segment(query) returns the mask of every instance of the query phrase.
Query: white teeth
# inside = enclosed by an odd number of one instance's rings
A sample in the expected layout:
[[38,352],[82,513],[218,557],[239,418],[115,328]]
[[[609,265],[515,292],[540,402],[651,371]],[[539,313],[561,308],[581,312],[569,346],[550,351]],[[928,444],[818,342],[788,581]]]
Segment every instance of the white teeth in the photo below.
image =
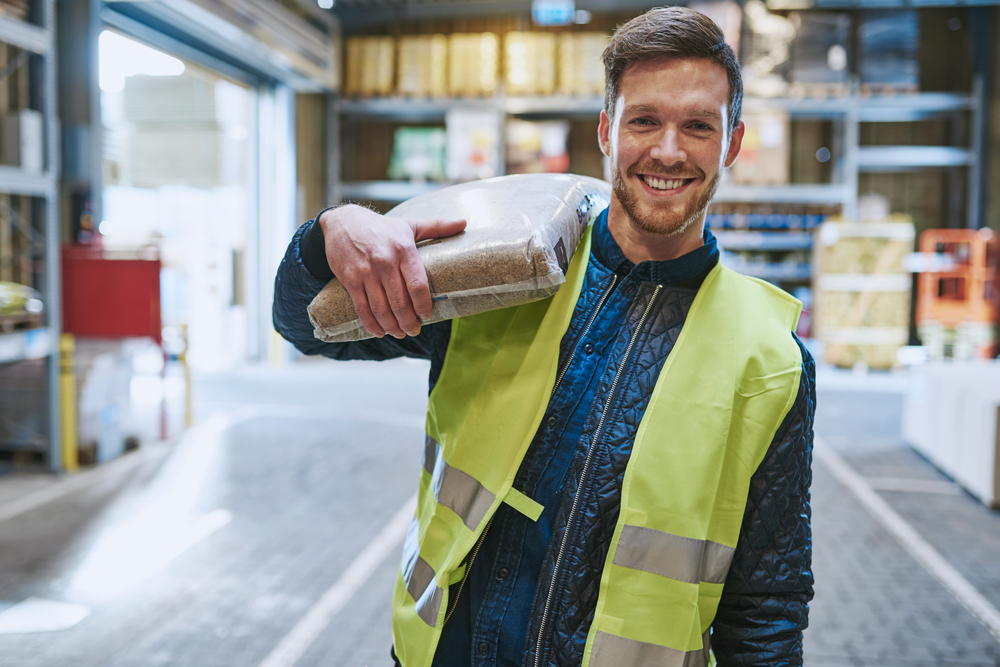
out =
[[671,190],[679,188],[684,184],[684,180],[671,180],[667,181],[663,179],[644,177],[644,181],[651,187],[661,190]]

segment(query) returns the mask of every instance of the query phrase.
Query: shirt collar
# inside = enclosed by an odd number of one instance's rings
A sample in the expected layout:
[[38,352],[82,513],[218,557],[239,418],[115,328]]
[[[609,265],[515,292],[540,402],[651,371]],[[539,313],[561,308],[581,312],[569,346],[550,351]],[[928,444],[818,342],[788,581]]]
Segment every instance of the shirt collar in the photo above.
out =
[[634,271],[639,280],[657,283],[665,286],[683,282],[699,277],[715,265],[719,258],[719,252],[715,238],[708,229],[704,230],[704,245],[678,258],[662,261],[645,261],[635,265],[624,254],[609,229],[607,221],[609,209],[605,209],[595,223],[592,235],[592,252],[597,261],[622,276]]

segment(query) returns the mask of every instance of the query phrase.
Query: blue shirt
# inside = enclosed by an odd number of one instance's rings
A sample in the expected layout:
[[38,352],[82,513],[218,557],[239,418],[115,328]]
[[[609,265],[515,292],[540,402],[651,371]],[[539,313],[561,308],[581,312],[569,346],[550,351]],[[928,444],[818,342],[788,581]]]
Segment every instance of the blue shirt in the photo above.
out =
[[[519,667],[524,659],[529,618],[542,566],[556,527],[557,514],[566,485],[574,482],[566,478],[598,385],[612,351],[610,343],[623,324],[639,282],[651,282],[663,285],[689,284],[695,287],[720,257],[714,237],[706,229],[703,246],[675,260],[634,264],[626,258],[607,226],[607,209],[594,224],[591,265],[570,326],[561,343],[559,370],[572,360],[549,403],[548,409],[518,472],[513,486],[545,507],[540,518],[535,523],[503,503],[491,521],[458,599],[459,585],[451,586],[450,597],[454,609],[445,626],[433,661],[434,667],[494,666]],[[596,310],[592,324],[585,327]]]

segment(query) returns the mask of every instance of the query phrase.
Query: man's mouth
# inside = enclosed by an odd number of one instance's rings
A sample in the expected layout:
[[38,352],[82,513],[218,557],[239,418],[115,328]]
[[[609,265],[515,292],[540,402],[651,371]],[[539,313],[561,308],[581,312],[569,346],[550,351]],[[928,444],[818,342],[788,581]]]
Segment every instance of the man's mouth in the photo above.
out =
[[674,190],[682,187],[696,179],[692,178],[672,179],[660,178],[648,175],[639,175],[639,178],[648,186],[654,189],[664,191]]

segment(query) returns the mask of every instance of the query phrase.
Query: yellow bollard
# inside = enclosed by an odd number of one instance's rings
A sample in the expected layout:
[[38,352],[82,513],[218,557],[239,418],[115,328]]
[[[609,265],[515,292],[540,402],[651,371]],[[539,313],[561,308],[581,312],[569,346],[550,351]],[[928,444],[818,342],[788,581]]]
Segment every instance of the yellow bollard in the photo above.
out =
[[62,334],[60,338],[60,390],[62,467],[67,472],[76,472],[79,466],[78,455],[77,410],[75,367],[75,337],[70,334]]
[[269,361],[272,366],[283,366],[286,356],[286,349],[284,346],[288,344],[277,331],[271,329],[270,334],[269,357]]

